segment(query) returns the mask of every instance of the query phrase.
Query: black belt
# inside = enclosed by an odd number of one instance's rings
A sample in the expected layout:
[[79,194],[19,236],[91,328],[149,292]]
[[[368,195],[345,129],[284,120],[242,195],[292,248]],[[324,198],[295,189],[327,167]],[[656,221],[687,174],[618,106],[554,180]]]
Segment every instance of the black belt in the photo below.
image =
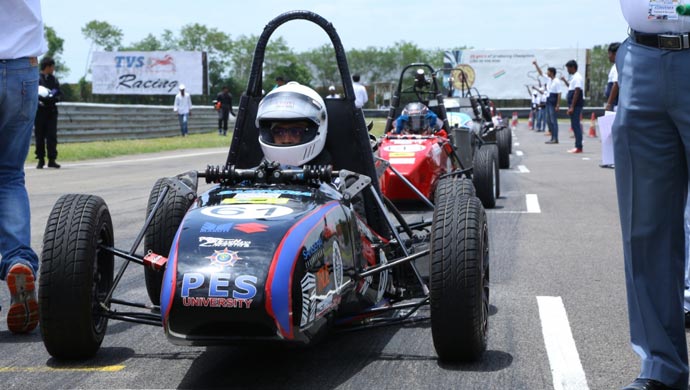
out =
[[649,34],[632,31],[631,30],[630,35],[636,43],[651,47],[669,50],[681,50],[690,49],[690,33],[670,34]]

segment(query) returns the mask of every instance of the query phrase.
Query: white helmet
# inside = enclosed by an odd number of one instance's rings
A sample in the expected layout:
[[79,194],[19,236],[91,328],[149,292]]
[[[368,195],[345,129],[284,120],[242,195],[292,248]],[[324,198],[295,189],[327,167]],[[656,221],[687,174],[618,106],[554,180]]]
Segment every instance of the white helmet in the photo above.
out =
[[47,88],[43,86],[39,85],[38,88],[38,96],[45,98],[49,97],[51,95],[51,91]]
[[[321,153],[325,145],[327,133],[327,115],[324,101],[317,92],[296,82],[290,82],[285,85],[277,88],[268,93],[259,104],[255,123],[259,130],[259,142],[266,159],[287,165],[300,166],[309,162]],[[278,124],[291,123],[306,122],[306,128],[301,128],[301,137],[299,143],[288,145],[275,144],[273,128]]]

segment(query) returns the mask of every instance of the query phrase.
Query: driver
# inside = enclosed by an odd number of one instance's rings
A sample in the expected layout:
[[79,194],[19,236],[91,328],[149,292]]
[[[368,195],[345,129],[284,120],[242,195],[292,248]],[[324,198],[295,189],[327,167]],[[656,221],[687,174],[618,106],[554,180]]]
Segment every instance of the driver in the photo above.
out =
[[399,133],[410,134],[429,135],[438,131],[442,128],[443,123],[433,111],[429,110],[427,106],[422,103],[414,102],[406,105],[401,114],[396,120],[396,125],[394,131],[395,134],[401,134]]
[[274,89],[262,99],[259,105],[256,118],[256,125],[259,129],[259,142],[266,160],[275,161],[287,166],[301,166],[305,164],[316,165],[327,165],[331,164],[330,154],[324,149],[327,135],[327,115],[324,102],[320,95],[312,89],[293,81]]

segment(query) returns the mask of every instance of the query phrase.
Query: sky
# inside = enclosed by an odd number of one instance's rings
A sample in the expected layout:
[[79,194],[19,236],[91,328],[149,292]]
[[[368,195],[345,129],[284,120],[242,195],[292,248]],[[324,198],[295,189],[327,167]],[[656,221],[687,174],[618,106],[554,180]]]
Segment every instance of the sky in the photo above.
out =
[[[260,35],[265,24],[284,11],[300,9],[316,12],[334,25],[345,48],[388,47],[399,41],[411,42],[425,49],[447,49],[464,46],[480,49],[554,49],[588,48],[626,39],[627,25],[620,12],[619,2],[614,0],[387,0],[253,0],[110,0],[41,0],[44,24],[55,29],[58,36],[64,40],[63,60],[71,70],[69,75],[60,77],[62,82],[73,83],[86,73],[90,44],[82,35],[81,30],[91,20],[105,21],[121,29],[125,45],[141,40],[150,33],[158,38],[166,28],[177,34],[183,25],[197,23],[223,31],[233,38],[243,35]],[[282,36],[297,53],[329,42],[327,36],[316,25],[303,21],[292,21],[280,27],[273,36]]]

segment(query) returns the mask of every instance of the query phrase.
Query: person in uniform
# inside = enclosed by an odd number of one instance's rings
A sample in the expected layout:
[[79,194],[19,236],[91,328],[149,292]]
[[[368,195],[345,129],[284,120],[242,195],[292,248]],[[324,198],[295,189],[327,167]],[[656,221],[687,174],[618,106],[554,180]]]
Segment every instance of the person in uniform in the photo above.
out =
[[678,15],[675,9],[662,1],[638,0],[619,0],[623,15],[630,26],[629,37],[618,49],[616,60],[619,88],[619,103],[613,127],[615,170],[623,243],[631,343],[633,350],[641,357],[641,370],[637,379],[623,390],[688,389],[688,357],[683,310],[684,280],[684,211],[688,190],[688,163],[690,156],[690,78],[686,75],[690,66],[690,18]]
[[218,131],[219,135],[227,136],[228,123],[229,115],[232,114],[234,118],[235,115],[232,108],[233,102],[232,95],[231,95],[227,86],[222,86],[222,92],[217,95],[216,100],[216,104],[219,105],[218,112],[219,116],[218,125]]
[[[549,80],[547,84],[547,88],[548,96],[546,102],[546,120],[551,138],[550,140],[545,142],[547,144],[558,144],[558,127],[557,114],[561,97],[561,82],[556,78],[557,72],[554,67],[549,67],[547,70],[547,76]],[[543,72],[535,59],[533,64],[542,78],[543,76]]]
[[39,85],[44,88],[39,88],[39,104],[35,119],[34,134],[35,132],[35,153],[38,160],[37,169],[42,169],[45,164],[46,149],[48,160],[48,167],[53,168],[60,168],[60,165],[56,162],[57,156],[57,132],[58,110],[56,103],[60,101],[62,95],[60,91],[60,86],[58,80],[54,75],[55,67],[55,62],[50,56],[46,56],[41,59],[40,66],[40,70]]
[[567,114],[570,116],[571,124],[575,138],[575,147],[567,151],[570,153],[583,153],[583,136],[581,122],[581,116],[584,105],[584,80],[582,76],[578,71],[578,65],[575,60],[571,60],[566,63],[566,68],[571,77],[569,81],[563,76],[562,80],[568,88],[567,99],[568,107]]

